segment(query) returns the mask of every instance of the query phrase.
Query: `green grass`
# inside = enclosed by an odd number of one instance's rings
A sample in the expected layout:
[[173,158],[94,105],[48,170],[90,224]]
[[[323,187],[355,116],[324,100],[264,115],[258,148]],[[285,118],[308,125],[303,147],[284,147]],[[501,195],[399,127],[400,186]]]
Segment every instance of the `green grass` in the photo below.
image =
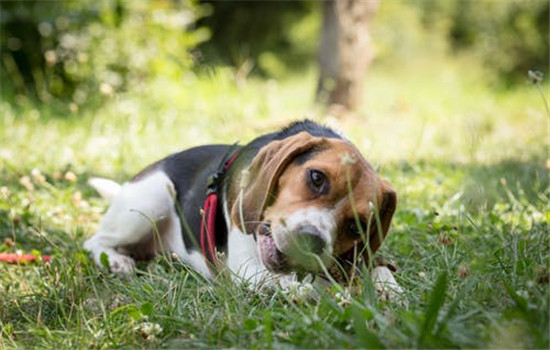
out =
[[[0,265],[0,348],[111,348],[116,347],[223,348],[397,348],[420,347],[451,348],[549,348],[550,194],[545,148],[547,117],[536,88],[526,85],[509,92],[494,90],[467,63],[442,61],[427,68],[421,63],[405,68],[379,67],[370,72],[363,111],[343,119],[324,115],[311,106],[315,75],[312,71],[276,82],[249,80],[237,87],[231,71],[220,69],[190,78],[183,84],[161,79],[140,94],[130,93],[108,97],[101,109],[71,112],[58,108],[38,108],[21,98],[0,103],[3,124],[0,208],[0,251],[22,251],[55,256],[49,264]],[[107,274],[94,267],[80,245],[94,230],[106,205],[86,184],[88,177],[100,175],[123,181],[155,159],[189,146],[215,142],[243,142],[304,115],[335,126],[346,133],[398,191],[399,200],[392,231],[379,253],[395,261],[399,267],[396,278],[406,291],[401,302],[378,302],[368,280],[351,297],[335,286],[313,300],[293,290],[252,290],[222,279],[209,283],[179,264],[161,258],[141,268],[140,275],[124,278]]]

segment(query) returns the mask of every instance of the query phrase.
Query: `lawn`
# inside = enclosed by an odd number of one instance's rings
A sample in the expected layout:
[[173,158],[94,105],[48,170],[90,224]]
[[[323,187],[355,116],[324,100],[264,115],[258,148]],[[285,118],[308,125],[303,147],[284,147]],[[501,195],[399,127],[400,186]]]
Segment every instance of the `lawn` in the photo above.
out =
[[[422,347],[449,348],[549,348],[550,174],[547,165],[547,114],[537,87],[526,83],[508,91],[494,88],[481,72],[471,70],[467,60],[434,62],[412,62],[408,67],[375,66],[368,78],[363,110],[343,118],[332,116],[311,105],[316,76],[313,70],[277,80],[237,80],[232,70],[221,68],[189,75],[183,83],[159,79],[138,93],[104,94],[101,107],[86,109],[58,104],[40,108],[22,97],[0,103],[2,117],[0,207],[0,252],[21,252],[54,256],[50,262],[18,265],[0,264],[0,348],[231,348],[399,348]],[[398,263],[396,278],[406,291],[401,300],[379,302],[368,279],[351,296],[336,285],[312,299],[299,290],[251,290],[223,279],[207,282],[179,263],[162,258],[141,267],[138,275],[122,278],[98,270],[82,249],[81,242],[93,233],[107,204],[86,183],[90,176],[105,176],[122,182],[155,159],[191,146],[209,143],[247,142],[260,133],[271,131],[292,120],[308,117],[342,130],[397,190],[399,198],[392,229],[379,254]]]

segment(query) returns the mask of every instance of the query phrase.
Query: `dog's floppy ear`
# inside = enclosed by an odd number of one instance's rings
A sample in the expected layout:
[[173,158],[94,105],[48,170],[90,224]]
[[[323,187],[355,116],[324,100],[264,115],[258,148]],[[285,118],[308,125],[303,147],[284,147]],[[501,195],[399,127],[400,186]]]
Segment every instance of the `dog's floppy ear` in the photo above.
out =
[[379,209],[374,214],[371,225],[371,231],[369,241],[369,248],[365,253],[365,255],[369,253],[373,255],[379,248],[382,242],[386,236],[389,230],[392,218],[396,208],[397,200],[396,192],[388,182],[382,180],[379,187],[378,203],[375,206]]
[[[397,198],[396,192],[390,184],[381,180],[378,190],[377,203],[374,203],[374,208],[370,224],[370,229],[367,237],[368,242],[361,243],[340,256],[338,259],[340,265],[340,269],[336,274],[337,279],[345,281],[349,279],[353,274],[352,267],[357,267],[358,258],[361,257],[356,253],[361,253],[362,259],[369,267],[371,263],[375,266],[380,266],[383,259],[370,260],[379,248],[382,242],[388,233],[391,223],[392,218],[396,208]],[[390,263],[384,263],[383,266],[387,266],[391,270],[395,271],[395,266]]]
[[277,183],[279,178],[285,169],[297,156],[322,144],[327,142],[325,138],[315,137],[306,132],[301,132],[297,134],[281,140],[273,141],[268,144],[261,149],[252,161],[247,170],[248,174],[241,174],[241,177],[247,177],[243,190],[236,199],[231,211],[231,219],[243,232],[251,234],[255,232],[260,223],[261,217],[264,210],[274,199]]

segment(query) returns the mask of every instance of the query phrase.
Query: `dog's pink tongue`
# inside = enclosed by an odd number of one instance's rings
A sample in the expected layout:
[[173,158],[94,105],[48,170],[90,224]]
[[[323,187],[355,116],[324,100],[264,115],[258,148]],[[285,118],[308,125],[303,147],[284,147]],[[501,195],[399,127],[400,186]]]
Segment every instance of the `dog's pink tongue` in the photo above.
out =
[[263,236],[263,243],[262,241],[263,247],[263,251],[267,257],[271,260],[275,260],[279,257],[281,253],[278,250],[276,246],[275,242],[271,236]]
[[261,253],[261,257],[264,264],[267,268],[273,272],[283,273],[288,272],[288,268],[286,258],[277,248],[272,236],[259,236],[259,241]]

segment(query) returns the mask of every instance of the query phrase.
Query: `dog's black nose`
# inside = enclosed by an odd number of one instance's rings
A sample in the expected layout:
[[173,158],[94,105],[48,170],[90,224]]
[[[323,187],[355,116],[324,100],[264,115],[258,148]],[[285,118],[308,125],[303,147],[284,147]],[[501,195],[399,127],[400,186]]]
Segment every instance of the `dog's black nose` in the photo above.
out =
[[321,236],[320,232],[315,226],[311,225],[306,225],[299,228],[296,238],[297,244],[299,248],[307,252],[310,252],[319,255],[322,253],[326,245],[325,240]]

